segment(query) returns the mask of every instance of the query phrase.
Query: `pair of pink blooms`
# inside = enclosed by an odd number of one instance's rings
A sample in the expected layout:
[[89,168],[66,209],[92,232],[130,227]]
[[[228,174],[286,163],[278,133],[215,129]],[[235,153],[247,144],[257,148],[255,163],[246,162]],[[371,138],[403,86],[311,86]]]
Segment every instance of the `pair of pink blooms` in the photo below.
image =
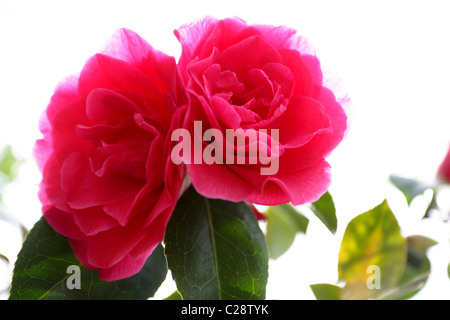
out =
[[[328,188],[330,180],[329,164],[324,160],[342,139],[346,128],[346,115],[333,93],[322,85],[322,74],[319,62],[305,41],[290,28],[261,25],[249,25],[238,19],[219,20],[207,18],[195,23],[183,26],[174,32],[183,47],[179,61],[153,48],[135,33],[125,29],[118,31],[104,51],[90,58],[78,76],[66,79],[56,89],[40,125],[44,138],[37,141],[35,154],[43,174],[40,192],[44,217],[57,232],[68,238],[77,258],[86,268],[98,269],[100,278],[109,281],[125,278],[136,274],[157,245],[162,241],[166,227],[181,192],[186,175],[197,191],[205,197],[277,206],[290,201],[295,205],[317,200]],[[170,156],[175,142],[170,139],[172,131],[181,127],[191,131],[194,121],[201,121],[204,128],[225,129],[279,129],[279,171],[269,176],[260,174],[261,164],[174,164]]]

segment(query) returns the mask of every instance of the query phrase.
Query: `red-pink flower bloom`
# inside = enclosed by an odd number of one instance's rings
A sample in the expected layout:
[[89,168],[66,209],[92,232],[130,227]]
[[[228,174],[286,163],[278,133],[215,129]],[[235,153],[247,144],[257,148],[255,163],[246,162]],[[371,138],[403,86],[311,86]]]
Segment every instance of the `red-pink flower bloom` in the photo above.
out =
[[77,258],[86,268],[99,269],[99,278],[109,281],[125,278],[133,275],[139,271],[156,246],[162,241],[167,223],[175,206],[185,174],[183,166],[175,166],[170,159],[171,142],[170,133],[173,128],[174,114],[185,98],[184,86],[178,73],[175,59],[155,50],[134,32],[123,29],[116,34],[105,50],[89,59],[78,77],[67,79],[57,87],[41,122],[41,130],[45,137],[36,144],[35,154],[43,174],[40,192],[44,217],[57,232],[67,237]]
[[[193,185],[199,193],[207,197],[235,201],[245,201],[266,205],[277,205],[291,201],[295,205],[317,200],[328,189],[330,181],[329,165],[325,159],[342,139],[347,126],[346,116],[341,105],[331,90],[323,86],[323,77],[319,62],[306,42],[293,29],[263,25],[249,25],[239,19],[216,20],[210,17],[194,23],[183,26],[174,32],[182,45],[182,52],[179,62],[180,71],[187,87],[189,105],[183,124],[195,137],[194,122],[201,123],[204,131],[208,129],[221,130],[224,137],[227,130],[240,130],[245,133],[253,131],[267,139],[267,150],[271,138],[279,143],[278,158],[279,168],[266,176],[260,173],[267,163],[257,162],[233,163],[200,163],[184,158],[188,173]],[[272,130],[279,130],[279,137],[270,136]],[[200,153],[209,145],[203,141]],[[252,146],[246,145],[247,155]]]
[[438,169],[437,174],[438,178],[442,180],[447,183],[450,183],[450,148],[440,165]]

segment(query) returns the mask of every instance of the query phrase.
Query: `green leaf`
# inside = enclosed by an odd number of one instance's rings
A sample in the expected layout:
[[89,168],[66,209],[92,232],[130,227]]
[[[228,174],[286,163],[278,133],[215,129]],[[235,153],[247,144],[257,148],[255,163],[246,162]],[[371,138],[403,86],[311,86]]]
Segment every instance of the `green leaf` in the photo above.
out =
[[333,234],[337,231],[337,221],[335,205],[331,195],[329,192],[326,192],[319,200],[311,204],[311,209],[313,212],[325,225]]
[[407,237],[407,241],[409,250],[413,252],[417,255],[418,254],[424,255],[427,253],[428,249],[437,244],[438,244],[438,242],[425,236],[419,235],[412,235]]
[[20,162],[14,155],[11,146],[10,147],[9,145],[4,148],[0,154],[0,176],[2,176],[5,178],[6,182],[10,182],[15,179],[15,178],[17,174],[17,167]]
[[[9,300],[27,300],[56,299],[66,300],[77,299],[134,299],[147,299],[153,296],[167,275],[167,267],[163,249],[160,244],[148,259],[142,270],[138,274],[126,279],[110,282],[99,280],[96,270],[89,270],[81,266],[75,257],[67,239],[54,231],[47,223],[45,219],[41,218],[30,231],[16,260],[10,292]],[[70,266],[79,267],[80,289],[74,288],[70,290],[68,284],[72,275],[75,275],[76,271],[67,271]]]
[[[386,201],[369,211],[358,216],[351,220],[346,229],[341,244],[338,260],[338,279],[347,283],[342,291],[342,298],[347,299],[363,299],[374,298],[397,285],[405,269],[407,258],[407,241],[402,237],[398,223]],[[379,287],[376,286],[376,281],[379,281]]]
[[244,202],[236,203],[220,200],[207,199],[199,195],[191,186],[180,199],[168,225],[165,237],[165,250],[167,261],[178,290],[183,298],[187,300],[206,299],[210,300],[255,299],[264,299],[268,275],[268,255],[264,236],[252,211]]
[[430,273],[426,273],[420,274],[408,280],[407,282],[400,284],[392,289],[386,290],[381,294],[377,296],[377,300],[405,300],[410,298],[416,294],[425,284],[428,278]]
[[424,218],[426,218],[430,217],[431,213],[435,210],[439,211],[440,210],[439,205],[437,201],[438,192],[438,188],[437,187],[431,190],[433,191],[432,197],[428,206],[424,214]]
[[407,201],[408,205],[410,205],[413,199],[417,196],[424,193],[426,190],[434,188],[434,186],[430,184],[427,184],[417,180],[403,177],[396,175],[390,175],[389,179],[393,185],[401,191],[405,197]]
[[172,294],[165,298],[163,299],[166,300],[183,300],[179,292],[178,291],[174,291]]
[[325,284],[318,284],[310,285],[311,288],[317,300],[341,300],[341,296],[342,288],[338,286],[324,283]]
[[265,213],[267,217],[266,234],[266,239],[270,258],[276,259],[289,249],[294,241],[295,237],[298,232],[306,233],[307,228],[309,221],[309,219],[299,212],[290,204],[284,204],[282,205],[269,207]]
[[419,235],[415,235],[406,237],[408,248],[408,256],[405,270],[396,288],[392,289],[388,296],[384,298],[393,299],[408,299],[415,295],[425,284],[431,271],[431,265],[426,253],[429,248],[437,244],[437,242],[427,237]]

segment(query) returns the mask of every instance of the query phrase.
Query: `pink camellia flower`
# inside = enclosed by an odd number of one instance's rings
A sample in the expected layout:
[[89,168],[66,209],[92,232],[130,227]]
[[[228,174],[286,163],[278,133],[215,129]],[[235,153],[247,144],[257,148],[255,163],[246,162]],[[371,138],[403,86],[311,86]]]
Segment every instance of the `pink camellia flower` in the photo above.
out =
[[446,183],[450,183],[450,149],[449,149],[446,154],[437,171],[437,174],[438,178]]
[[57,232],[67,237],[77,258],[87,269],[99,269],[99,278],[110,281],[129,277],[140,271],[146,260],[163,238],[166,226],[178,198],[185,173],[183,166],[176,166],[170,159],[171,142],[170,138],[175,112],[185,99],[184,85],[178,72],[175,59],[155,50],[134,32],[124,29],[118,31],[104,51],[90,58],[78,76],[64,81],[57,87],[40,124],[44,138],[36,142],[35,155],[43,175],[40,191],[44,217]]
[[[324,160],[341,141],[347,128],[347,119],[342,107],[331,90],[323,86],[323,79],[320,63],[304,39],[297,35],[295,31],[286,27],[276,27],[265,25],[250,25],[237,18],[223,19],[206,18],[195,23],[183,26],[174,32],[182,46],[182,53],[178,64],[187,89],[189,104],[182,127],[190,133],[194,147],[190,149],[185,145],[177,148],[174,159],[185,163],[190,180],[197,191],[205,197],[236,201],[245,201],[265,205],[279,205],[290,201],[295,205],[315,201],[328,189],[330,181],[329,164]],[[186,136],[179,132],[172,139],[184,144]]]

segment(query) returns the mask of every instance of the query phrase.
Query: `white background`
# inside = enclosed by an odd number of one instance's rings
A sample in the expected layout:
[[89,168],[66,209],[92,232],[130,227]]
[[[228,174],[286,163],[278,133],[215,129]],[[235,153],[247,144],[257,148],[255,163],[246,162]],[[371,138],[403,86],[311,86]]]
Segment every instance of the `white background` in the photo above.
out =
[[[349,128],[346,138],[329,159],[333,167],[333,182],[331,188],[338,211],[338,232],[333,236],[312,216],[307,236],[299,235],[291,249],[276,261],[271,261],[267,299],[314,299],[309,285],[322,282],[337,283],[337,255],[342,234],[349,220],[388,198],[397,216],[404,235],[417,234],[427,235],[441,243],[430,250],[432,274],[426,286],[416,298],[427,299],[450,299],[450,287],[446,269],[450,259],[449,228],[438,219],[419,220],[423,204],[418,200],[410,211],[404,200],[386,181],[391,173],[431,181],[449,145],[450,97],[450,22],[447,1],[387,1],[383,0],[373,1],[251,1],[247,0],[207,1],[20,1],[0,0],[0,145],[12,144],[18,155],[27,161],[20,170],[19,180],[6,190],[5,201],[9,213],[14,215],[30,228],[40,215],[40,205],[36,196],[40,175],[31,157],[34,141],[39,138],[38,118],[46,106],[56,84],[65,76],[79,72],[87,58],[99,50],[116,29],[124,27],[134,30],[156,48],[178,57],[181,50],[172,31],[181,25],[207,15],[218,17],[239,16],[248,22],[290,26],[310,40],[331,83],[340,78],[340,88],[352,99],[347,108]],[[12,229],[0,223],[0,252],[13,258],[21,246],[19,233],[11,234]],[[175,286],[168,280],[156,297],[162,298],[171,293]],[[8,282],[6,266],[0,261],[0,286]]]

